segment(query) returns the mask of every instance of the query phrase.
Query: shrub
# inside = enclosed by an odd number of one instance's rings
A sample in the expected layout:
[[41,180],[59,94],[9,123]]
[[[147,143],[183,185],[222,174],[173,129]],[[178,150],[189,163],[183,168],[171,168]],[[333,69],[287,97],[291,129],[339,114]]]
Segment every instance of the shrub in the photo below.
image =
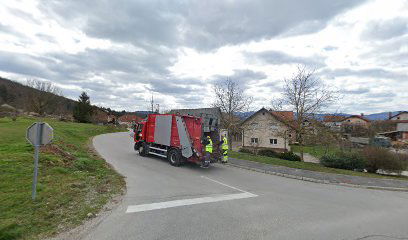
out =
[[338,153],[330,155],[326,155],[321,158],[320,161],[321,164],[327,167],[343,169],[352,170],[362,170],[364,169],[366,164],[364,160],[360,155],[359,153],[355,152],[338,152]]
[[396,154],[398,158],[401,162],[403,166],[403,170],[402,168],[403,172],[404,170],[408,170],[408,154],[404,154],[398,153]]
[[240,147],[239,152],[244,153],[254,154],[253,153],[253,151],[251,149],[247,148],[241,148]]
[[284,152],[279,154],[279,158],[291,161],[301,161],[301,157],[290,151],[288,152]]
[[386,149],[378,147],[369,146],[362,150],[362,154],[366,162],[366,170],[372,173],[376,173],[378,169],[400,173],[402,171],[406,169],[407,165],[407,161],[404,157],[399,154],[393,153]]
[[279,157],[279,154],[273,150],[271,149],[262,149],[258,151],[258,154],[263,156],[272,157]]

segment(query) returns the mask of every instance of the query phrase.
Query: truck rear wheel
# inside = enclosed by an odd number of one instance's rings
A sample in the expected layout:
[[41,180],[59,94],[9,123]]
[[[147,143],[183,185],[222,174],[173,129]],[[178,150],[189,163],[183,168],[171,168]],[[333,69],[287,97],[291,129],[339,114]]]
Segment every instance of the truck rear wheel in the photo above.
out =
[[142,156],[146,156],[147,154],[147,147],[146,143],[142,143],[141,145],[140,143],[139,150],[139,155]]
[[172,166],[176,166],[177,167],[181,165],[182,161],[182,157],[180,151],[176,149],[172,149],[168,152],[167,157],[167,158],[169,162]]

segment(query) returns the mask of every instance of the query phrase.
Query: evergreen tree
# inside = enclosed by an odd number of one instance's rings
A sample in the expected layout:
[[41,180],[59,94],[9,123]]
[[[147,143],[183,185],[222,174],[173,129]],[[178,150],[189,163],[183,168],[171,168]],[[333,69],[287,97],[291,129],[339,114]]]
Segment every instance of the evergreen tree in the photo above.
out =
[[91,117],[93,113],[93,109],[90,103],[90,98],[87,94],[86,92],[82,92],[75,107],[73,111],[73,116],[76,121],[83,123],[88,123],[91,121]]

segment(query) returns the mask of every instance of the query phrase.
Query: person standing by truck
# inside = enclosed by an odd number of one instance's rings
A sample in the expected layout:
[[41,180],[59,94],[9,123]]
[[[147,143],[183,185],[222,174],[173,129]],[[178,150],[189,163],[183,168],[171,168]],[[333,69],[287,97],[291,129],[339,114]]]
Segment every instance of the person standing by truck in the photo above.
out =
[[205,150],[208,155],[209,158],[212,153],[213,148],[213,144],[210,136],[207,136],[207,141],[206,145]]
[[[210,136],[207,136],[205,146],[205,160],[204,162],[209,164],[211,160],[211,155],[213,151],[213,144]],[[201,166],[203,167],[207,167],[206,165],[208,164],[204,164],[204,165]]]
[[222,139],[222,157],[221,162],[223,163],[227,163],[228,161],[228,141],[225,135],[224,135]]

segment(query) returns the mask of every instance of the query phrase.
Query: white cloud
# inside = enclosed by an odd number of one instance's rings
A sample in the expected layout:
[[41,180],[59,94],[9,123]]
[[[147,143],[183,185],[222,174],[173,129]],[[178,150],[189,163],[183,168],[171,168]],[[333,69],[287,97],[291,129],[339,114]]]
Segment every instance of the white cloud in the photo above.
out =
[[[290,77],[298,64],[303,64],[316,69],[316,73],[329,84],[342,90],[345,96],[341,106],[333,106],[332,111],[342,107],[347,112],[402,110],[407,106],[402,101],[408,90],[408,47],[406,43],[408,39],[408,3],[403,0],[342,1],[304,1],[300,6],[294,7],[299,1],[276,0],[272,1],[190,1],[182,2],[134,1],[119,0],[119,2],[61,1],[48,2],[24,1],[3,1],[0,5],[0,74],[21,81],[26,78],[36,77],[53,81],[65,91],[68,97],[76,98],[81,90],[89,91],[93,102],[113,108],[131,110],[146,109],[148,100],[153,93],[157,101],[168,109],[175,107],[202,107],[212,103],[211,83],[215,79],[229,76],[241,82],[247,82],[246,92],[255,97],[254,108],[266,106],[272,98],[278,96],[284,79]],[[118,7],[113,11],[111,3]]]

